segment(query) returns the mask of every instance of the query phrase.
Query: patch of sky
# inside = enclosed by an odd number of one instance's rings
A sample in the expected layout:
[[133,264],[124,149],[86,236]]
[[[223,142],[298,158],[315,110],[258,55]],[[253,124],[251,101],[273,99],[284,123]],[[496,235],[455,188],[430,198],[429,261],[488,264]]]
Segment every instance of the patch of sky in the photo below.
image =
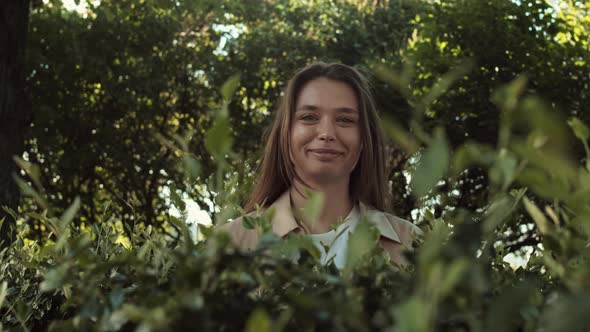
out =
[[[201,207],[186,194],[182,192],[181,197],[186,206],[185,211],[180,211],[172,202],[170,192],[170,187],[164,186],[160,194],[166,205],[170,207],[168,211],[172,217],[173,216],[182,220],[187,224],[192,238],[194,242],[201,240],[198,227],[199,224],[209,226],[212,222],[208,213],[200,208]],[[210,201],[206,203],[210,206],[211,211],[213,208],[213,202]]]
[[[62,0],[63,7],[67,10],[71,12],[75,12],[82,16],[82,17],[86,18],[90,12],[89,7],[95,7],[100,6],[101,0],[86,0],[88,1],[80,0]],[[50,0],[43,0],[43,4],[48,4]]]
[[[213,52],[216,56],[227,56],[228,52],[224,49],[229,41],[237,39],[243,33],[247,31],[247,27],[240,23],[236,24],[213,24],[212,29],[221,35],[218,46]],[[226,14],[227,19],[231,18]]]

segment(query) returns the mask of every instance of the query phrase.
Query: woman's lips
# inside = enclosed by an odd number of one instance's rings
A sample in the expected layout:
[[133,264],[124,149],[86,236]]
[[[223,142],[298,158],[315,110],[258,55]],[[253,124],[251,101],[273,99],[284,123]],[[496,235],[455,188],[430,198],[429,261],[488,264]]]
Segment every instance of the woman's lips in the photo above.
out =
[[308,151],[316,157],[321,160],[328,160],[336,158],[343,154],[343,153],[336,150],[328,149],[312,149]]

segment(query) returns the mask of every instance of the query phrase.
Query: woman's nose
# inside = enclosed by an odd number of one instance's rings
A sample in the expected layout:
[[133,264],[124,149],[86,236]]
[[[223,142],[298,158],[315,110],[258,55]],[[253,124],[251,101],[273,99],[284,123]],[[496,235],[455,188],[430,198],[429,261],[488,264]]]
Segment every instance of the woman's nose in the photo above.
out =
[[327,141],[331,141],[335,139],[335,129],[333,124],[330,119],[325,118],[320,121],[318,128],[318,138],[321,140]]

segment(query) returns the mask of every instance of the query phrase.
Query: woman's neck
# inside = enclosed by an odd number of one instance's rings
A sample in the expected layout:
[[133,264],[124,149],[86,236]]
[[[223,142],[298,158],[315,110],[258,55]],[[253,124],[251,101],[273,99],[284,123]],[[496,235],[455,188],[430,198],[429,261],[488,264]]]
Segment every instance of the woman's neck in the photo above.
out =
[[[291,203],[294,211],[300,222],[304,222],[307,228],[310,233],[324,233],[330,231],[332,225],[345,218],[349,214],[353,207],[349,191],[349,184],[346,180],[341,183],[330,183],[318,185],[309,183],[310,187],[306,186],[299,180],[295,179],[290,189]],[[302,210],[307,202],[306,191],[318,192],[323,193],[324,203],[317,221],[311,220],[306,220],[303,216]]]

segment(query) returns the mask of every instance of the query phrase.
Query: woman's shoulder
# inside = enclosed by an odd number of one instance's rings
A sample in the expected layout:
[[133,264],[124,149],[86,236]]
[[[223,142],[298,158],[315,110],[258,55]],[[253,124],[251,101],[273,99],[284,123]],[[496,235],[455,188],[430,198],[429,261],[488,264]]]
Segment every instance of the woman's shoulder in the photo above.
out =
[[257,240],[257,232],[253,229],[246,228],[244,225],[244,217],[254,216],[256,212],[253,212],[248,214],[241,216],[233,220],[218,226],[216,228],[221,231],[228,233],[233,243],[241,249],[252,249],[255,247]]
[[417,226],[411,222],[405,219],[396,216],[390,213],[383,212],[387,219],[394,228],[400,232],[406,234],[413,236],[419,236],[423,235],[423,231]]
[[377,226],[380,230],[382,234],[389,234],[392,227],[393,233],[389,238],[396,240],[405,245],[411,245],[416,237],[423,235],[423,231],[419,227],[407,220],[396,216],[390,213],[373,209],[368,210],[369,217],[373,222],[377,221]]

